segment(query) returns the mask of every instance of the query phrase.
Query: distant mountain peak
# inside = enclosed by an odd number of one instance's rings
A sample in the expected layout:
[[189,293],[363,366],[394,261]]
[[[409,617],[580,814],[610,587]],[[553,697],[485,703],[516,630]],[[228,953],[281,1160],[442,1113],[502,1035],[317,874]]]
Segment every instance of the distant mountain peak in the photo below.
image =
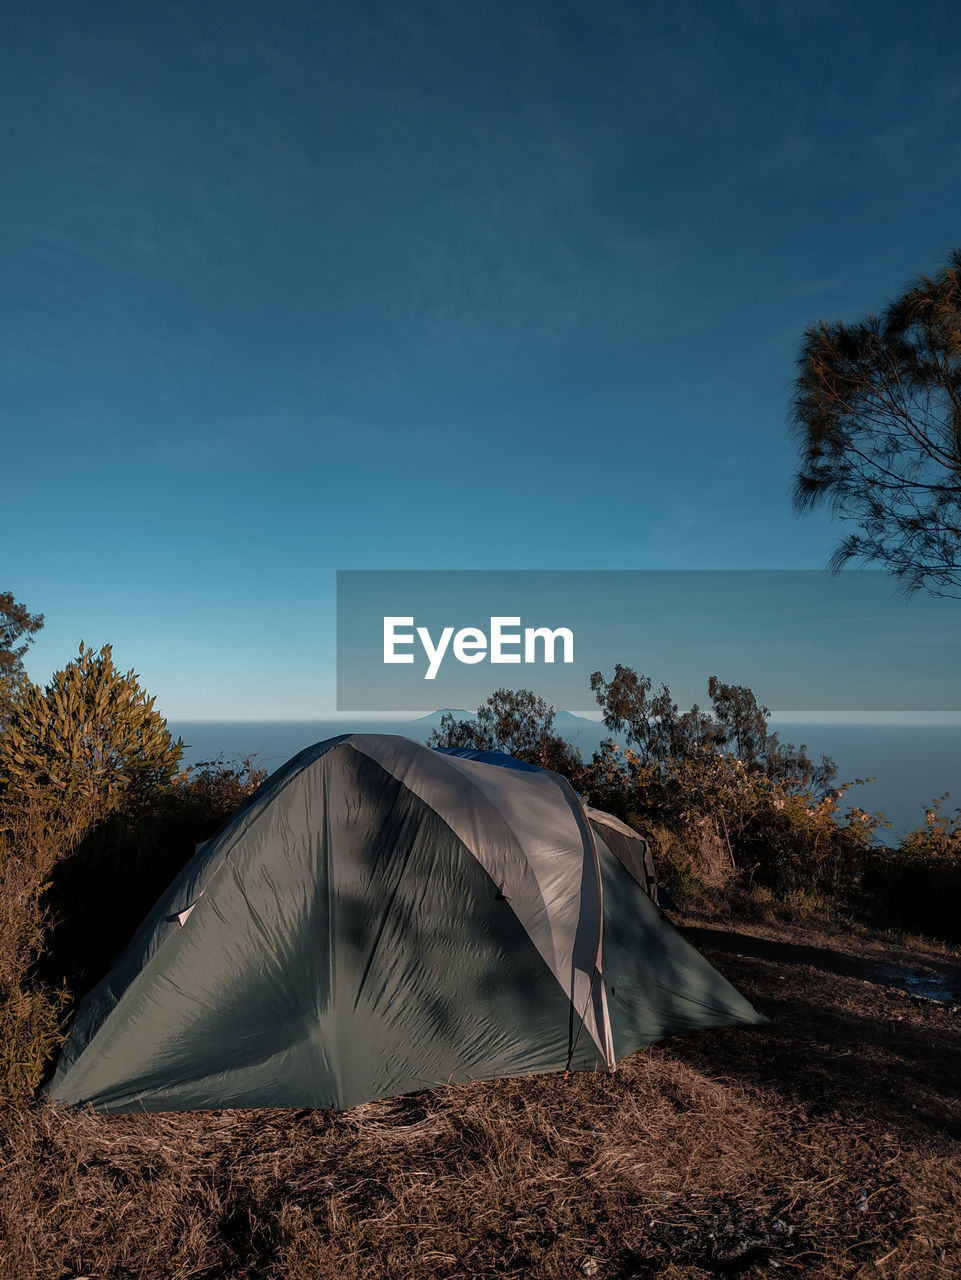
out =
[[474,719],[476,714],[462,709],[450,708],[445,708],[427,714],[414,720],[410,723],[420,724],[429,723],[439,723],[443,716],[447,715],[451,715],[456,719]]
[[565,710],[560,710],[555,713],[554,717],[555,723],[571,723],[582,724],[594,726],[600,726],[603,722]]

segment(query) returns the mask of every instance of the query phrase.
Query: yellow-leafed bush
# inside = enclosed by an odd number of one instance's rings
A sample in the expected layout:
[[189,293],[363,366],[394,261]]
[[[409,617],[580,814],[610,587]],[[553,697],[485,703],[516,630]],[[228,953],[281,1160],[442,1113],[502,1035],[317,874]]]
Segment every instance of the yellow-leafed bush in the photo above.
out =
[[0,783],[5,789],[8,802],[28,801],[71,813],[83,827],[121,810],[131,810],[176,774],[183,744],[172,739],[162,716],[154,709],[154,700],[139,687],[134,671],[121,674],[114,665],[109,644],[96,653],[81,643],[78,657],[53,676],[46,688],[27,683],[15,700],[6,732],[0,735]]

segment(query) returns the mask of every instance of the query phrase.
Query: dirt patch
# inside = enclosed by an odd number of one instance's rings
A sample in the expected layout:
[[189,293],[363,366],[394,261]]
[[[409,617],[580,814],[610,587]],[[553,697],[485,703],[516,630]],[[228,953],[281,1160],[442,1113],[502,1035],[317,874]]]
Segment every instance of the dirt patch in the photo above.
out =
[[773,1021],[748,1039],[723,1030],[708,1043],[698,1036],[671,1042],[672,1051],[686,1062],[774,1089],[785,1101],[800,1102],[814,1114],[835,1110],[895,1129],[906,1142],[938,1137],[954,1141],[961,1137],[961,1007],[913,994],[893,984],[892,977],[906,972],[928,974],[952,991],[961,987],[961,962],[950,951],[924,943],[889,942],[876,935],[830,935],[768,926],[727,927],[702,922],[682,932]]
[[787,925],[778,926],[739,923],[734,930],[729,925],[705,919],[687,923],[679,918],[680,931],[696,946],[731,955],[746,955],[795,967],[808,966],[821,972],[860,978],[880,986],[901,988],[906,994],[939,999],[948,1003],[961,1003],[961,951],[920,938],[902,938],[860,930],[834,934]]

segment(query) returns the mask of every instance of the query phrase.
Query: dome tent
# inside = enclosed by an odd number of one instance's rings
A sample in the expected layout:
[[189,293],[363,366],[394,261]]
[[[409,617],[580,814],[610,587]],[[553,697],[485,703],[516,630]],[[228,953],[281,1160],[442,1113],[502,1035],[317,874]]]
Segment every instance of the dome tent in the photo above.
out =
[[195,856],[154,907],[104,980],[81,1001],[48,1091],[55,1100],[108,1112],[181,1110],[251,1106],[343,1107],[444,1083],[573,1069],[612,1068],[621,1057],[671,1032],[765,1020],[663,920],[649,896],[608,849],[566,780],[545,770],[502,768],[495,762],[436,751],[399,736],[351,734],[308,748],[278,770]]

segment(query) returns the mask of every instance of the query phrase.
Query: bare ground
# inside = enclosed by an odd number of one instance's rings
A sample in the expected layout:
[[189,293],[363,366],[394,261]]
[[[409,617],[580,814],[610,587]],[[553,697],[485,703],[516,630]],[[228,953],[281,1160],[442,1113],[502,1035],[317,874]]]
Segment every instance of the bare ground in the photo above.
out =
[[[612,1075],[551,1076],[441,1089],[341,1112],[261,1111],[103,1117],[40,1106],[0,1114],[0,1274],[4,1279],[211,1280],[222,1277],[327,1278],[597,1277],[601,1280],[783,1275],[954,1280],[961,1275],[961,968],[958,954],[926,943],[874,935],[830,935],[781,926],[720,925],[701,919],[684,932],[773,1021],[768,1027],[724,1030],[674,1039],[633,1055]],[[915,991],[933,990],[950,998],[937,1003],[897,988],[912,976]]]

